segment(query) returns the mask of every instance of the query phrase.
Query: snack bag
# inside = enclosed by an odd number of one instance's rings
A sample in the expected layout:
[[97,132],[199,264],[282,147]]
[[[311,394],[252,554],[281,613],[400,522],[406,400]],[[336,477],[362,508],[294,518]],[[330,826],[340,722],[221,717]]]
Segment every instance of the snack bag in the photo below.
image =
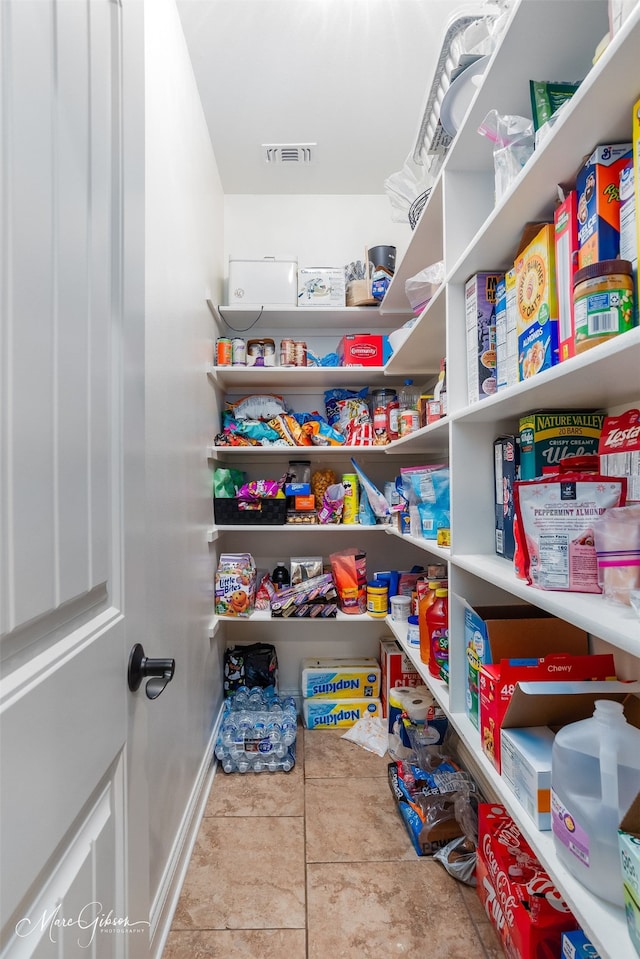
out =
[[339,602],[341,611],[348,614],[364,614],[366,610],[366,554],[354,548],[339,552],[331,553],[330,560],[333,576],[338,592]]
[[626,498],[626,479],[622,477],[615,478],[588,473],[567,473],[561,475],[545,476],[533,480],[516,482],[514,486],[516,513],[522,536],[525,575],[529,584],[539,589],[596,593],[600,593],[594,532],[594,523],[607,509],[624,505]]

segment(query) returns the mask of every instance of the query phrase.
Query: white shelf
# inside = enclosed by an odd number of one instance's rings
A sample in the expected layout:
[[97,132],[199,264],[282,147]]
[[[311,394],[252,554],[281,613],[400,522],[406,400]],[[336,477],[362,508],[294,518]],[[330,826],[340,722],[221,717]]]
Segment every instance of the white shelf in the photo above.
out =
[[540,608],[545,610],[610,643],[615,647],[636,656],[640,655],[640,621],[631,608],[608,602],[599,594],[539,590],[516,578],[512,563],[496,555],[454,555],[450,558],[453,564]]
[[337,386],[344,388],[360,388],[367,386],[375,387],[383,377],[388,380],[389,385],[401,385],[405,378],[401,373],[390,371],[388,367],[252,367],[222,367],[208,366],[207,373],[211,379],[225,389],[240,389],[267,388],[275,389],[285,394],[294,387],[316,388],[322,390]]
[[450,417],[445,417],[395,441],[384,448],[387,453],[392,455],[399,454],[406,454],[438,453],[447,456],[449,447],[449,431]]
[[423,375],[438,373],[440,369],[440,362],[446,352],[446,319],[445,296],[446,287],[442,285],[437,291],[417,320],[406,340],[391,357],[386,366],[387,372],[417,373]]
[[451,415],[451,419],[468,423],[492,422],[505,417],[516,417],[534,409],[561,409],[608,408],[623,404],[636,404],[640,398],[640,326],[526,380]]
[[441,561],[447,563],[450,558],[450,547],[438,546],[436,542],[413,536],[409,534],[403,534],[394,527],[390,526],[382,526],[389,534],[397,537],[421,550],[430,554],[436,557]]
[[213,617],[217,625],[228,624],[234,626],[238,624],[251,624],[249,625],[271,623],[277,626],[295,624],[299,627],[304,624],[315,624],[319,623],[330,624],[342,624],[346,623],[357,624],[372,624],[381,621],[366,614],[350,615],[338,611],[337,616],[332,618],[309,617],[299,618],[292,617],[284,618],[272,617],[269,611],[258,610],[253,612],[250,617]]
[[386,446],[274,446],[241,446],[237,447],[223,446],[208,446],[207,451],[207,458],[212,459],[226,458],[227,455],[234,457],[255,456],[281,456],[296,457],[300,459],[310,459],[342,457],[379,456],[389,452],[398,452],[393,443]]
[[216,526],[217,532],[249,533],[253,534],[257,533],[292,532],[297,534],[310,532],[314,533],[327,534],[333,533],[342,534],[350,533],[359,536],[364,533],[369,534],[373,533],[380,534],[389,528],[385,525],[366,526],[358,524],[302,524],[287,523],[276,525],[260,525],[220,524]]
[[355,307],[322,307],[308,308],[293,306],[279,306],[249,307],[234,305],[215,305],[208,299],[207,304],[212,314],[220,325],[220,335],[224,335],[225,327],[229,327],[229,335],[235,333],[242,335],[253,333],[259,337],[259,330],[294,330],[301,336],[307,327],[311,333],[319,329],[344,332],[361,332],[390,330],[403,323],[410,311],[408,302],[393,311],[386,310],[383,316],[379,306]]
[[389,615],[386,619],[386,623],[399,643],[404,652],[408,655],[417,671],[443,710],[450,716],[450,707],[449,690],[447,684],[431,675],[427,667],[420,658],[419,651],[416,647],[410,646],[407,641],[407,623],[394,621]]

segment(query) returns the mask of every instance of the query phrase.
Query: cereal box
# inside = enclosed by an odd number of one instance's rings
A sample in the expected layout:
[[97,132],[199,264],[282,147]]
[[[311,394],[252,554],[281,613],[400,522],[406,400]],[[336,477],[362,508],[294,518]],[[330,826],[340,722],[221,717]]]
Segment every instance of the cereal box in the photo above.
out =
[[256,570],[255,563],[251,554],[224,554],[220,555],[215,581],[215,613],[220,616],[241,617],[248,618],[254,610],[256,582]]
[[632,143],[600,145],[596,148],[577,175],[576,186],[578,197],[578,267],[582,268],[592,263],[619,257],[620,237],[620,206],[619,183],[621,170],[632,157]]
[[520,442],[520,479],[529,480],[547,473],[556,472],[561,461],[568,457],[594,455],[598,453],[598,447],[605,415],[594,411],[555,411],[534,411],[521,417],[519,424]]
[[520,454],[520,438],[514,435],[503,435],[494,440],[494,472],[495,494],[494,502],[495,518],[495,551],[499,555],[513,561],[515,547],[514,532],[514,521],[515,513],[513,492],[514,484],[519,478]]
[[468,402],[472,403],[494,394],[497,388],[496,371],[496,292],[498,283],[503,277],[503,273],[493,272],[481,272],[468,279],[465,285],[465,307],[468,381]]
[[507,271],[497,288],[496,321],[496,367],[497,387],[498,391],[516,384],[519,378],[518,367],[517,310],[515,295],[516,291],[515,270],[511,269]]
[[554,215],[555,243],[555,269],[557,292],[559,328],[559,360],[563,361],[575,355],[575,338],[573,292],[573,278],[577,268],[578,241],[577,202],[577,191],[571,190],[556,209]]
[[555,244],[553,224],[544,224],[534,238],[522,251],[515,262],[518,345],[519,380],[525,380],[557,364],[559,360],[558,347],[558,315],[555,272]]

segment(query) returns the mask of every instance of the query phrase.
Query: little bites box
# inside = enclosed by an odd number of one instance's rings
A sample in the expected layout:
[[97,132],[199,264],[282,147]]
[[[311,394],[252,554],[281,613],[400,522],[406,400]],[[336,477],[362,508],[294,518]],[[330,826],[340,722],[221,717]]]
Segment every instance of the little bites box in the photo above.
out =
[[571,457],[591,455],[597,454],[605,415],[594,411],[551,411],[533,411],[521,417],[519,424],[520,444],[520,480],[530,480],[547,473],[557,472],[561,460]]
[[558,338],[558,314],[555,271],[555,240],[553,224],[544,224],[532,240],[521,252],[515,261],[518,346],[518,364],[520,381],[528,379],[540,372],[556,365],[559,361]]
[[632,143],[600,145],[596,148],[577,175],[576,184],[578,199],[578,267],[581,268],[589,264],[619,257],[620,206],[619,183],[621,170],[632,157]]
[[390,692],[395,688],[415,688],[423,684],[421,676],[415,669],[411,661],[394,639],[389,637],[380,639],[380,652],[379,656],[381,671],[381,698],[384,717],[388,717],[388,706]]
[[465,306],[467,361],[468,402],[473,403],[492,395],[497,391],[496,365],[497,361],[496,340],[496,299],[497,287],[504,274],[493,272],[480,272],[468,279],[465,285]]

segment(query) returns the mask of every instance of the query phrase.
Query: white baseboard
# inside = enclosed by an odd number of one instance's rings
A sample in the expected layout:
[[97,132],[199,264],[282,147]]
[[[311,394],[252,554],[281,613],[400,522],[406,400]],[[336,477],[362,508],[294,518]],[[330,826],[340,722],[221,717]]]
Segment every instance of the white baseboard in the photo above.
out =
[[205,752],[165,869],[150,911],[150,956],[154,959],[161,959],[198,833],[216,768],[214,757],[214,748],[222,711],[221,707]]

